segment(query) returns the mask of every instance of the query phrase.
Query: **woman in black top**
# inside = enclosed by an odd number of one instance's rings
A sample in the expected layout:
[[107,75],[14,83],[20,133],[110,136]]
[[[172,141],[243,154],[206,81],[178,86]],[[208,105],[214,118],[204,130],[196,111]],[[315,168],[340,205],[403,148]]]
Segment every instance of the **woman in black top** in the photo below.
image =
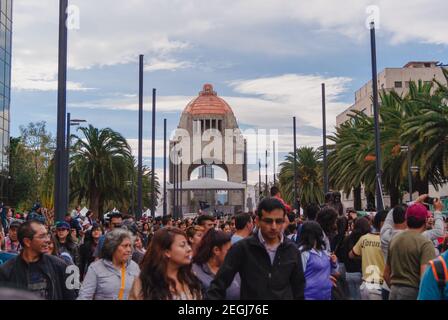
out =
[[362,282],[362,276],[361,259],[349,259],[349,253],[360,238],[362,236],[366,234],[370,231],[370,225],[368,219],[362,217],[356,219],[354,223],[354,228],[350,235],[346,236],[341,245],[338,251],[340,261],[344,263],[346,271],[346,281],[349,293],[350,299],[355,300],[360,300],[360,286]]
[[87,272],[89,265],[95,260],[94,253],[99,241],[99,239],[103,233],[101,226],[94,222],[92,228],[86,232],[85,239],[84,243],[79,247],[80,263],[79,267],[80,269],[80,278],[82,282],[84,276]]

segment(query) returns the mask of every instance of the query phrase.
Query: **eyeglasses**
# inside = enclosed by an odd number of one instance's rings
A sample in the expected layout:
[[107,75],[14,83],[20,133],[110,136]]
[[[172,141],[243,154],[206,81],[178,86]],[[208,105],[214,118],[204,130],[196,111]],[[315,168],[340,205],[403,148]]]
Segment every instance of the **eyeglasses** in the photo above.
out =
[[46,233],[41,235],[35,236],[32,238],[38,238],[36,239],[42,240],[48,238],[50,238],[50,234]]
[[262,218],[261,221],[267,224],[271,224],[270,225],[274,223],[275,222],[277,224],[281,224],[285,223],[285,219],[281,218],[277,219],[267,218]]

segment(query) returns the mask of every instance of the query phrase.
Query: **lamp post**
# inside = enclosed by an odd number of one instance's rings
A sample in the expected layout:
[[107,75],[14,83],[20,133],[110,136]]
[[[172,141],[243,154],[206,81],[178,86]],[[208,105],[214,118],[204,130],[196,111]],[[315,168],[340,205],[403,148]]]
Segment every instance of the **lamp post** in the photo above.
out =
[[[293,117],[293,140],[294,148],[293,152],[294,158],[294,162],[293,166],[294,172],[294,178],[293,180],[294,184],[294,200],[293,207],[295,208],[296,206],[297,198],[298,194],[297,189],[297,150],[296,131],[296,117]],[[299,210],[299,208],[296,208],[297,209]]]
[[400,150],[403,152],[407,152],[407,156],[408,172],[408,177],[409,195],[409,201],[412,201],[412,192],[413,188],[412,183],[412,176],[411,163],[412,159],[411,156],[411,151],[409,146],[403,145],[405,146],[400,146]]
[[163,216],[166,216],[167,214],[167,201],[166,182],[166,163],[167,157],[166,150],[166,146],[167,124],[167,120],[165,117],[164,122],[164,167],[163,194]]
[[142,158],[143,150],[143,82],[144,60],[143,62],[144,56],[139,54],[139,101],[138,124],[138,165],[137,188],[137,210],[135,215],[138,221],[141,217],[142,213],[142,192],[143,162]]
[[370,24],[371,50],[372,79],[373,99],[374,122],[375,132],[375,152],[376,160],[375,158],[376,170],[376,208],[378,212],[384,209],[383,201],[382,186],[382,171],[381,156],[380,139],[379,116],[378,88],[377,69],[376,52],[375,29],[375,25],[373,21]]
[[155,216],[155,162],[155,136],[156,114],[156,90],[157,89],[153,88],[152,103],[152,147],[151,164],[152,168],[151,181],[151,215],[153,219]]
[[275,157],[276,159],[275,146],[276,148],[275,140],[273,142],[273,183],[275,187],[276,183],[276,164]]
[[63,220],[67,211],[67,197],[65,185],[65,174],[64,169],[65,165],[64,152],[65,147],[66,119],[66,95],[67,73],[67,25],[66,27],[67,16],[68,0],[59,0],[59,19],[58,62],[58,82],[57,105],[57,131],[55,157],[55,170],[54,193],[55,216],[56,220]]
[[66,189],[65,191],[67,195],[67,208],[70,201],[70,159],[71,137],[71,126],[79,126],[81,122],[82,123],[88,122],[86,120],[82,119],[71,119],[71,113],[67,113],[67,122],[66,127],[67,125],[66,152],[65,172],[66,174],[66,183],[64,184]]
[[328,171],[327,154],[326,133],[326,104],[325,83],[321,83],[322,95],[322,109],[323,139],[323,167],[324,189],[324,194],[327,194],[329,191]]
[[265,154],[265,196],[267,197],[269,196],[268,185],[268,152],[266,149]]
[[259,188],[258,197],[260,203],[262,195],[261,176],[261,159],[259,159],[259,186],[258,190]]

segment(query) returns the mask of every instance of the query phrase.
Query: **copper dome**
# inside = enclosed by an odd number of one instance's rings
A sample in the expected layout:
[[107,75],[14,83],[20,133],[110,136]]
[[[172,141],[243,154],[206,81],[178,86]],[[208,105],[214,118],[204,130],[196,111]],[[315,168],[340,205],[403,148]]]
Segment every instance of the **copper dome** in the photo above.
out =
[[192,100],[186,107],[184,111],[193,115],[197,115],[214,114],[223,115],[227,113],[233,113],[231,108],[222,98],[218,97],[216,91],[213,90],[213,86],[210,84],[205,84],[202,91],[200,92],[198,97]]

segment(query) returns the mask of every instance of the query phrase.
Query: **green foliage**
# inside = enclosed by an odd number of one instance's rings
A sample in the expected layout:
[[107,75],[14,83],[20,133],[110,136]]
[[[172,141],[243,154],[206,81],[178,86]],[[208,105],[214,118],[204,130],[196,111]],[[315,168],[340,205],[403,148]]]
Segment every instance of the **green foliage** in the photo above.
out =
[[[309,203],[322,203],[324,197],[323,193],[322,170],[322,164],[321,160],[322,154],[320,150],[309,147],[303,147],[296,150],[296,161],[295,165],[297,169],[297,180],[298,194],[302,206],[303,206]],[[280,163],[280,169],[279,180],[281,193],[285,201],[289,203],[293,203],[294,193],[294,155],[291,151],[287,156],[284,162]]]
[[[408,191],[408,162],[407,153],[399,151],[401,146],[409,146],[411,154],[411,166],[418,166],[420,170],[413,176],[414,184],[414,189],[422,193],[427,193],[429,181],[436,189],[446,182],[448,170],[448,107],[447,103],[448,91],[446,86],[437,82],[429,83],[420,81],[416,82],[411,81],[409,87],[409,93],[402,97],[393,91],[380,93],[380,120],[381,152],[383,172],[382,179],[386,192],[390,193],[392,206],[400,202],[404,190]],[[339,126],[333,136],[327,137],[334,142],[329,147],[329,171],[330,183],[333,188],[349,193],[352,189],[363,184],[368,192],[375,192],[375,169],[374,126],[373,117],[366,116],[363,112],[354,111],[349,115],[350,119]],[[444,73],[448,81],[448,73],[445,69]]]
[[11,137],[9,150],[10,162],[9,172],[10,180],[10,204],[21,210],[29,210],[33,203],[41,200],[42,194],[46,192],[47,187],[43,182],[48,179],[48,171],[53,153],[55,141],[51,134],[47,131],[45,122],[38,122],[34,123],[29,123],[26,127],[22,126],[20,128],[21,136],[16,138]]
[[[70,164],[71,170],[70,174],[71,190],[70,198],[79,202],[85,200],[94,213],[101,217],[106,211],[115,207],[126,210],[130,207],[131,192],[130,183],[134,180],[134,199],[136,199],[136,187],[137,175],[131,150],[125,138],[117,132],[109,128],[100,129],[90,126],[77,129],[82,133],[81,137],[73,135],[75,142],[72,149],[72,155],[70,159]],[[145,173],[143,180],[144,204],[150,205],[148,198],[150,187],[149,173]],[[158,183],[156,180],[156,187],[158,193]]]

